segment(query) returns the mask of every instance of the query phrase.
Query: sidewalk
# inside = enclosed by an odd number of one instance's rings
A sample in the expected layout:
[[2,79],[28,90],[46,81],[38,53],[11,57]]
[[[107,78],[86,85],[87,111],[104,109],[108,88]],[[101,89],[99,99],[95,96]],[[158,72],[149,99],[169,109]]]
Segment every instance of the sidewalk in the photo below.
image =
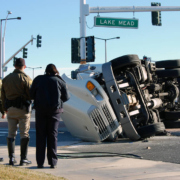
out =
[[[180,164],[176,164],[168,163],[157,161],[152,161],[140,159],[127,158],[117,157],[111,157],[91,158],[87,158],[65,159],[59,159],[57,169],[50,169],[46,161],[43,169],[37,169],[35,157],[35,147],[29,147],[28,158],[32,161],[31,165],[24,167],[33,170],[52,174],[58,176],[64,177],[70,180],[109,180],[116,179],[131,180],[136,179],[140,180],[149,179],[169,179],[173,180],[175,179],[179,179],[180,173],[179,168],[180,170]],[[1,146],[0,157],[4,157],[4,162],[0,163],[5,165],[8,163],[7,150],[7,146]],[[19,164],[20,156],[20,147],[16,145],[16,158]],[[58,150],[58,153],[68,153],[68,151]]]

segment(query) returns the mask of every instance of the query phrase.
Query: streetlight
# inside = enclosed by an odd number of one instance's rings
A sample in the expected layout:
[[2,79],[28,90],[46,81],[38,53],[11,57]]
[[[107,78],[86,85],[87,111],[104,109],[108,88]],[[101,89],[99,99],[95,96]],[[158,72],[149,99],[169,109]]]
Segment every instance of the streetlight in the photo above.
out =
[[97,39],[104,40],[105,42],[105,62],[107,62],[107,55],[106,42],[108,40],[116,39],[120,39],[120,37],[115,37],[106,39],[102,38],[100,38],[94,37]]
[[[13,14],[12,13],[11,11],[8,11],[8,15],[7,15],[6,19],[0,19],[1,23],[0,21],[0,77],[4,77],[4,72],[2,72],[2,64],[4,64],[5,56],[5,36],[6,26],[7,20],[15,20],[13,19],[21,20],[21,17],[13,18],[8,18],[9,14]],[[2,21],[5,21],[4,34],[3,39],[2,36]],[[2,54],[2,48],[3,50],[3,57]],[[2,44],[2,39],[3,41],[3,47]]]
[[43,68],[41,67],[33,67],[35,68],[31,67],[25,67],[28,68],[33,69],[33,80],[34,78],[34,69]]

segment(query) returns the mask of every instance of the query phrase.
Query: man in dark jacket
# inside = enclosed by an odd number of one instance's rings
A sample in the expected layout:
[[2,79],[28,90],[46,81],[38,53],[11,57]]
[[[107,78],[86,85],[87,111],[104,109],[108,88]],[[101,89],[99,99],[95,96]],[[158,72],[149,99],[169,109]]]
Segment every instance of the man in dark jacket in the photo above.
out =
[[48,162],[51,168],[56,168],[58,159],[56,154],[57,150],[57,142],[58,128],[60,117],[60,115],[63,111],[63,103],[69,99],[69,95],[66,87],[66,83],[63,81],[59,75],[59,73],[56,68],[54,64],[50,64],[46,67],[45,74],[46,75],[41,75],[36,77],[33,82],[30,90],[31,98],[34,99],[34,107],[36,111],[35,115],[36,121],[36,159],[38,167],[39,168],[43,168],[43,166],[45,158],[46,140],[47,140],[47,154]]
[[[63,106],[63,102],[67,101],[69,99],[69,95],[67,90],[66,83],[62,80],[60,76],[56,75],[39,75],[34,79],[30,92],[32,100],[33,98],[34,100],[34,109],[45,108],[49,110],[50,109],[56,109],[60,111],[62,111]],[[38,88],[38,92],[37,90]]]

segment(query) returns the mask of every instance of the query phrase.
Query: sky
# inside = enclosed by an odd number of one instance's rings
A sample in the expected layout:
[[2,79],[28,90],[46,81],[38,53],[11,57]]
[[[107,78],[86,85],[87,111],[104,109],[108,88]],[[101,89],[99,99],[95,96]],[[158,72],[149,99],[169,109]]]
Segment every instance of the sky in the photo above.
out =
[[[28,56],[26,60],[27,67],[43,67],[40,69],[34,69],[34,77],[44,73],[46,66],[50,63],[55,64],[61,75],[64,73],[69,76],[72,70],[78,69],[79,64],[71,64],[71,38],[80,38],[80,26],[79,22],[80,12],[80,0],[14,0],[1,0],[0,13],[0,19],[5,19],[7,15],[8,10],[12,12],[8,17],[9,18],[21,17],[21,20],[9,20],[7,21],[5,37],[5,61],[7,60],[24,45],[30,40],[32,35],[35,39],[39,33],[42,37],[42,48],[36,48],[36,40],[33,41],[33,45],[29,44],[26,48],[28,48]],[[162,20],[162,26],[153,26],[151,22],[151,12],[135,12],[133,16],[133,12],[119,13],[100,13],[100,17],[129,18],[134,18],[139,19],[139,25],[138,29],[94,27],[94,16],[97,16],[97,13],[93,13],[86,17],[87,26],[86,31],[86,36],[94,36],[100,38],[111,38],[119,36],[121,38],[107,41],[107,62],[117,57],[129,54],[137,54],[141,59],[145,55],[151,57],[152,61],[175,59],[180,59],[180,12],[176,11],[172,11],[170,12],[161,12]],[[147,0],[85,0],[89,7],[114,6],[150,6],[153,1]],[[95,44],[96,52],[95,51],[96,58],[94,63],[99,64],[105,62],[105,41],[97,39]],[[180,6],[180,0],[160,0],[155,2],[161,3],[161,6]],[[5,76],[13,71],[13,60],[7,64],[8,70],[5,74]],[[33,73],[32,69],[26,68],[25,72],[33,79]],[[4,33],[4,27],[5,21],[2,22],[2,33]],[[15,57],[22,57],[22,52],[21,52]]]

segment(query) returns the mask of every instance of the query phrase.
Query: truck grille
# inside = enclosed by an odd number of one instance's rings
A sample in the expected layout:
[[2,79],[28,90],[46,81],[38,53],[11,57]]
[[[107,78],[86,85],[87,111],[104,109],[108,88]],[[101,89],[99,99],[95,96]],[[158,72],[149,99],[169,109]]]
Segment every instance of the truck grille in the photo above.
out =
[[106,104],[105,104],[101,106],[102,110],[103,110],[104,114],[106,117],[109,123],[110,127],[112,130],[113,132],[117,127],[113,119],[112,118],[112,117],[108,109]]
[[99,109],[96,108],[91,112],[90,117],[93,121],[94,123],[98,128],[100,136],[102,140],[108,137],[109,135],[109,133],[107,127],[104,122],[100,112]]

